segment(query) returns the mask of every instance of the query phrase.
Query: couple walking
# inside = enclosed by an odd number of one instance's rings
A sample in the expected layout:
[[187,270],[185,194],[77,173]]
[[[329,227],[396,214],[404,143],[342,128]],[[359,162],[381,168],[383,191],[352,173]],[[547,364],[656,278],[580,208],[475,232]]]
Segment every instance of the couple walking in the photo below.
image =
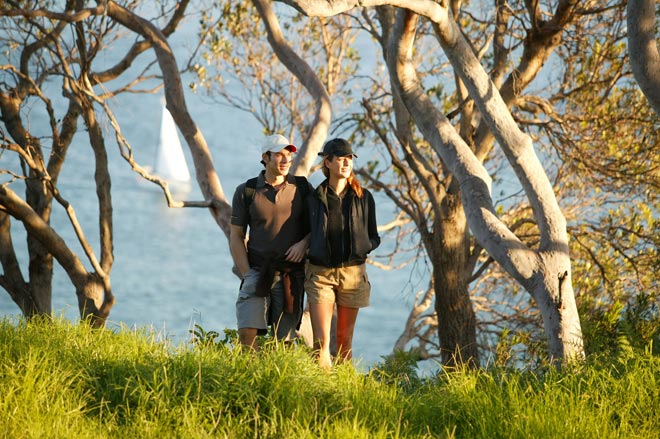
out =
[[346,140],[338,138],[328,141],[320,154],[325,179],[315,190],[305,178],[289,175],[292,158],[297,148],[281,135],[268,136],[261,149],[261,162],[265,168],[259,175],[238,186],[233,197],[230,240],[231,253],[242,280],[236,305],[239,339],[242,345],[256,348],[256,336],[266,334],[269,327],[279,340],[293,339],[302,319],[304,291],[307,295],[315,348],[320,366],[326,368],[333,365],[330,350],[331,324],[335,304],[337,308],[336,334],[337,354],[343,361],[352,359],[352,339],[359,309],[369,305],[370,289],[365,263],[368,253],[381,244],[376,228],[375,205],[372,195],[360,186],[353,172],[353,158],[357,157]]

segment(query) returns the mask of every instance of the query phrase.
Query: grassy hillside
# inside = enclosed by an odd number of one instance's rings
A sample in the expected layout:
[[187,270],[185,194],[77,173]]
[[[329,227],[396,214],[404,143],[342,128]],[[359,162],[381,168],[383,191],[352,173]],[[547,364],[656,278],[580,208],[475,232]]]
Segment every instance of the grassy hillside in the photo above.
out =
[[317,368],[306,347],[269,345],[260,355],[242,354],[221,344],[176,347],[157,342],[144,333],[98,331],[65,322],[19,325],[4,320],[0,325],[0,438],[212,438],[535,438],[658,438],[660,433],[660,358],[641,355],[610,365],[590,365],[566,373],[501,371],[443,373],[436,377],[419,379],[413,368],[387,363],[365,374],[345,365],[326,373]]

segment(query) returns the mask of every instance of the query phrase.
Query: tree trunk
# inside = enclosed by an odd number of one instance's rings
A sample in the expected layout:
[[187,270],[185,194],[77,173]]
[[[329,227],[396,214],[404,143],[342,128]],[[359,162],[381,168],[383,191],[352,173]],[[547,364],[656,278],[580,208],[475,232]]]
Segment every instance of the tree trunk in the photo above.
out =
[[228,202],[213,163],[210,150],[202,133],[191,117],[186,103],[179,69],[172,50],[164,34],[152,23],[136,15],[130,11],[113,2],[108,2],[107,15],[123,26],[145,38],[152,46],[156,55],[162,75],[167,108],[170,112],[177,126],[183,135],[190,150],[196,172],[197,181],[205,200],[209,202],[211,214],[227,238],[229,237],[231,206]]
[[273,11],[271,1],[261,0],[252,0],[258,11],[268,34],[268,39],[275,54],[286,67],[301,83],[314,99],[314,119],[310,125],[309,132],[305,139],[301,149],[295,156],[292,171],[296,175],[307,176],[318,157],[317,153],[321,150],[323,143],[327,138],[332,118],[332,107],[330,98],[323,84],[319,79],[312,68],[289,46],[283,35],[278,21]]
[[634,75],[641,89],[656,113],[660,115],[660,57],[656,40],[655,12],[656,4],[655,0],[629,0],[627,6],[628,44],[630,54],[629,58]]
[[30,290],[30,285],[26,283],[22,273],[15,253],[11,235],[11,216],[0,210],[0,263],[4,271],[0,278],[0,286],[6,289],[12,299],[19,307],[24,316],[29,316],[37,314],[38,307],[31,295]]
[[30,318],[36,315],[51,315],[52,309],[52,289],[53,267],[53,257],[41,243],[36,239],[28,234],[29,270],[29,288],[30,300],[33,307],[24,310],[25,317]]
[[[28,231],[27,236],[27,243],[29,258],[29,286],[30,294],[34,308],[26,310],[25,317],[30,318],[36,315],[45,315],[50,316],[52,312],[52,289],[53,267],[53,256],[43,244]],[[52,205],[52,197],[49,192],[43,190],[43,183],[37,176],[35,171],[31,170],[30,174],[33,178],[28,180],[26,186],[26,201],[33,208],[35,212],[46,224],[50,224],[50,220]]]
[[87,277],[85,281],[76,284],[76,292],[78,299],[79,310],[82,320],[87,321],[93,328],[100,328],[104,327],[112,305],[108,306],[106,302],[106,296],[103,279],[94,274],[90,273]]
[[[90,316],[94,327],[102,326],[114,302],[113,296],[109,292],[109,287],[98,273],[89,273],[75,253],[72,252],[65,242],[35,210],[8,187],[0,185],[0,203],[6,210],[8,214],[22,222],[36,247],[50,248],[49,259],[49,271],[52,276],[52,262],[54,257],[65,271],[76,289],[82,318],[87,320]],[[30,279],[32,288],[29,292],[34,296],[34,279]],[[50,307],[47,312],[41,313],[50,315]],[[4,250],[0,255],[6,258]],[[36,263],[34,269],[41,268]],[[39,273],[41,280],[45,277]],[[50,281],[47,286],[50,291]],[[50,294],[47,299],[50,303]],[[37,308],[41,305],[37,302]],[[33,261],[30,265],[32,270]],[[11,262],[10,257],[7,261]]]
[[[30,136],[21,122],[20,111],[21,98],[2,94],[0,98],[0,107],[4,124],[11,136],[30,157],[34,158],[32,165],[35,169],[31,168],[29,177],[26,181],[26,201],[44,222],[49,223],[52,203],[52,196],[44,189],[40,174],[44,172],[43,165],[43,153],[39,140]],[[29,259],[29,284],[22,281],[15,283],[12,298],[19,306],[27,318],[42,314],[51,316],[51,302],[53,267],[53,258],[47,249],[28,230],[27,243]],[[17,275],[11,275],[14,281],[18,279]]]
[[557,362],[584,358],[584,351],[580,319],[575,301],[574,291],[572,285],[570,266],[570,259],[566,253],[558,252],[543,252],[539,255],[543,261],[542,268],[535,280],[535,285],[531,292],[541,312],[548,342],[549,360]]
[[469,238],[467,222],[459,194],[447,194],[443,202],[444,217],[436,221],[432,254],[432,259],[435,294],[435,310],[438,317],[438,330],[443,366],[451,366],[465,364],[471,367],[478,367],[479,357],[476,338],[476,319],[470,298],[468,286],[469,272]]

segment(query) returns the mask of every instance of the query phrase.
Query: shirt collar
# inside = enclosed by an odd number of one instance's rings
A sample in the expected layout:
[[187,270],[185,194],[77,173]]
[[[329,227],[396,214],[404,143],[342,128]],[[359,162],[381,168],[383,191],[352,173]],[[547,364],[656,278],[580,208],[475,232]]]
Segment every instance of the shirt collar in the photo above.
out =
[[[266,185],[265,172],[265,170],[262,170],[259,174],[257,178],[257,183],[256,188],[260,188]],[[295,179],[294,175],[288,174],[285,179],[285,183],[289,184],[293,184],[295,183]]]

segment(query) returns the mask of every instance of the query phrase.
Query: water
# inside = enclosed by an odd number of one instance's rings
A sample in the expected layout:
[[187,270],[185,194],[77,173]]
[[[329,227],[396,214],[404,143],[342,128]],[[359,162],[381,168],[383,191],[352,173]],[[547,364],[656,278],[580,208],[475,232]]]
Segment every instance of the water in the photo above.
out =
[[[145,327],[179,344],[189,341],[189,329],[196,323],[208,331],[236,327],[234,306],[239,280],[231,273],[232,263],[227,240],[206,209],[172,209],[167,207],[164,197],[156,187],[140,181],[120,155],[112,135],[106,135],[112,178],[112,194],[114,207],[115,261],[111,274],[116,303],[111,312],[108,327]],[[188,104],[193,117],[202,130],[210,148],[227,197],[231,199],[235,186],[262,170],[257,145],[262,136],[260,128],[250,115],[206,102],[198,96],[188,94]],[[355,356],[363,366],[372,365],[390,352],[405,323],[411,299],[405,292],[409,273],[402,271],[384,271],[369,266],[370,277],[373,286],[371,306],[360,311],[356,325],[354,345]],[[93,183],[93,154],[82,129],[71,148],[60,181],[60,189],[64,198],[71,202],[90,242],[98,255],[97,205]],[[125,136],[134,147],[137,161],[143,165],[154,164],[161,112],[160,95],[133,96],[119,98],[113,106]],[[54,313],[75,321],[78,316],[76,295],[63,270],[56,265],[53,298]],[[55,205],[52,223],[80,257],[84,257],[62,208]],[[13,223],[14,243],[19,249],[25,275],[26,269],[25,235],[18,223]],[[0,315],[18,315],[18,308],[4,291],[0,296]],[[392,205],[383,200],[379,204],[379,222],[384,223],[393,210]],[[194,182],[185,199],[202,200],[199,190]],[[6,153],[0,159],[0,167],[15,166],[14,157]],[[322,178],[316,174],[311,181],[318,182]],[[17,184],[13,190],[23,193]],[[193,164],[186,150],[189,165]]]
[[[164,197],[156,186],[141,182],[121,157],[109,125],[106,120],[106,141],[112,181],[115,262],[111,274],[112,287],[116,300],[108,321],[108,328],[128,327],[146,328],[178,344],[189,342],[189,330],[197,323],[207,331],[235,328],[235,302],[239,281],[231,271],[233,265],[227,240],[207,210],[199,208],[177,209],[168,208]],[[186,90],[187,108],[203,133],[211,151],[226,197],[230,200],[237,185],[258,173],[262,168],[258,146],[263,136],[261,127],[249,114],[211,102]],[[370,266],[368,270],[372,285],[371,306],[360,311],[355,329],[354,352],[357,363],[366,367],[380,361],[382,356],[389,354],[405,323],[413,298],[413,290],[426,286],[425,276],[409,269],[386,271]],[[62,196],[71,202],[90,243],[98,256],[98,208],[94,186],[93,154],[81,120],[79,131],[71,147],[59,183]],[[122,95],[110,103],[124,135],[133,146],[136,161],[142,165],[154,165],[162,110],[162,94]],[[54,277],[53,308],[55,314],[75,321],[78,317],[76,294],[64,271],[56,264]],[[197,20],[193,16],[170,41],[181,66],[193,46]],[[55,204],[52,221],[54,227],[90,269],[63,209]],[[25,276],[27,269],[24,230],[14,221],[12,232]],[[379,223],[384,224],[393,217],[394,206],[387,198],[377,198]],[[20,311],[4,290],[0,294],[0,315],[17,316]],[[123,53],[123,43],[117,41],[102,59],[110,65]],[[0,158],[0,168],[19,169],[14,155],[5,152]],[[47,126],[36,109],[33,113],[32,128],[43,126],[40,133],[46,133]],[[189,192],[180,198],[201,201],[201,194],[194,181]],[[59,90],[53,85],[49,95],[60,110],[63,105]],[[377,253],[385,254],[394,244],[385,240]],[[357,164],[367,162],[369,154],[361,151]],[[192,161],[184,142],[184,152],[193,175]],[[323,178],[318,172],[309,179],[317,185]],[[14,184],[12,188],[22,195],[22,186]],[[143,65],[135,65],[133,71],[140,71]],[[193,78],[184,77],[184,87]],[[366,56],[374,58],[368,50]]]

